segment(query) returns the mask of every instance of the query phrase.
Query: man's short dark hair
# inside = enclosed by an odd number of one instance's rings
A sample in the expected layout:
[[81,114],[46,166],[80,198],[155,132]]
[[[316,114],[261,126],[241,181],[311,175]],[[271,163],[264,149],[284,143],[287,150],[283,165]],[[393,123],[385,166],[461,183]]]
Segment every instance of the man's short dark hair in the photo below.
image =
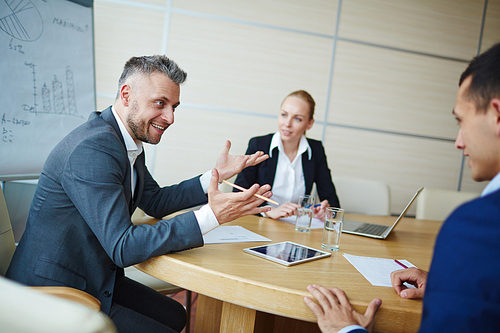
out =
[[460,77],[459,86],[463,83],[464,80],[470,76],[472,76],[472,82],[465,96],[473,101],[478,111],[485,112],[487,109],[490,102],[493,98],[500,98],[500,42],[473,59]]
[[182,70],[175,62],[163,55],[155,55],[149,56],[133,57],[128,60],[125,65],[121,76],[118,83],[118,94],[123,85],[130,76],[137,74],[145,74],[150,75],[157,72],[162,73],[172,80],[175,83],[179,85],[185,81],[187,77],[187,73]]

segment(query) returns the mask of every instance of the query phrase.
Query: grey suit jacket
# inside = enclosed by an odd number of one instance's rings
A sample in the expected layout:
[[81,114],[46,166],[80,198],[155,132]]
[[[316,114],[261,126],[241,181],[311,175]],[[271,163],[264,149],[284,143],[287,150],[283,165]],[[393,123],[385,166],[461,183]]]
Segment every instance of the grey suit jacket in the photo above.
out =
[[144,153],[139,156],[135,163],[137,182],[134,199],[131,195],[131,170],[124,142],[113,114],[109,108],[101,113],[92,113],[87,122],[74,130],[59,143],[50,154],[43,168],[31,207],[26,229],[7,272],[7,277],[28,285],[60,285],[74,287],[92,294],[102,302],[102,312],[109,314],[116,276],[123,276],[123,268],[146,260],[151,257],[204,245],[202,235],[193,212],[181,215],[167,221],[163,220],[154,225],[133,225],[130,217],[137,206],[150,215],[160,218],[172,212],[207,202],[207,197],[204,193],[197,177],[173,186],[160,188],[146,168]]

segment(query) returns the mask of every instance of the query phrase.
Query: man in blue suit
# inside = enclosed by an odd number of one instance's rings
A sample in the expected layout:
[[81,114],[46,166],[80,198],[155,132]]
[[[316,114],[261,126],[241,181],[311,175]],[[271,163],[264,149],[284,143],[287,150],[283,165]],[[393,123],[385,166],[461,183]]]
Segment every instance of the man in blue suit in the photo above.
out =
[[[264,201],[254,197],[255,193],[270,197],[270,185],[253,186],[247,191],[227,194],[218,190],[218,182],[231,177],[246,167],[259,163],[268,157],[261,152],[245,156],[229,156],[230,142],[227,143],[214,168],[205,174],[172,186],[160,188],[146,168],[142,142],[157,144],[165,130],[174,122],[174,110],[179,104],[180,86],[187,76],[174,62],[164,56],[132,57],[125,65],[119,84],[119,90],[114,105],[103,111],[92,113],[87,122],[74,130],[57,145],[48,157],[41,173],[24,234],[15,253],[6,276],[28,285],[45,285],[68,286],[84,290],[100,300],[103,311],[111,317],[120,332],[180,332],[186,323],[185,309],[178,303],[124,276],[123,268],[146,260],[151,257],[204,245],[202,235],[221,224],[245,215],[264,212],[269,209],[258,206]],[[208,204],[198,210],[160,221],[154,225],[132,225],[131,216],[137,206],[151,216],[160,218],[176,211],[206,203],[208,193]]]
[[[500,43],[472,60],[460,78],[456,104],[453,112],[460,127],[455,144],[467,156],[473,179],[477,181],[490,181],[479,198],[461,206],[452,213],[444,223],[437,238],[432,262],[429,272],[413,268],[393,272],[391,279],[395,290],[403,298],[423,298],[423,311],[420,332],[500,332],[500,288],[498,283],[500,251]],[[323,333],[342,332],[363,332],[372,327],[375,314],[381,303],[380,299],[373,300],[369,305],[364,315],[356,312],[352,307],[343,291],[337,288],[326,289],[320,285],[307,286],[309,291],[317,300],[319,305],[306,296],[305,302],[317,316],[320,329]],[[417,289],[403,287],[403,282],[412,283]]]

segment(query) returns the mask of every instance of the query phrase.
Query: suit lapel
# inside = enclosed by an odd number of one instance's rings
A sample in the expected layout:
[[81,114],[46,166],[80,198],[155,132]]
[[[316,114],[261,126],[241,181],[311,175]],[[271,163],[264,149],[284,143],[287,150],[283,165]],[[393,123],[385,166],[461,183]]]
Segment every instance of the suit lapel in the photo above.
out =
[[133,208],[132,213],[138,205],[139,202],[142,196],[144,185],[145,163],[145,157],[144,150],[137,158],[135,162],[134,167],[136,171],[136,178],[137,176],[136,184],[133,201]]
[[308,158],[308,153],[307,151],[302,154],[302,163],[304,178],[306,190],[306,194],[310,194],[310,193],[312,189],[312,185],[314,178],[314,166],[313,157],[310,161]]
[[272,186],[273,186],[276,172],[278,159],[279,154],[279,150],[276,146],[273,150],[272,155],[273,156],[268,159],[268,167],[267,178],[264,184],[268,184]]

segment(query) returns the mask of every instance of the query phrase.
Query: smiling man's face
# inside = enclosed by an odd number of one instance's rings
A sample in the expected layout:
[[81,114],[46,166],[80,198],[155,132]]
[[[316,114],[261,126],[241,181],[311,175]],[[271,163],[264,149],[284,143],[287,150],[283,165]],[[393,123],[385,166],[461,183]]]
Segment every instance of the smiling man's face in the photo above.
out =
[[128,131],[134,140],[154,144],[159,144],[162,135],[167,128],[174,123],[174,114],[175,108],[179,105],[180,87],[164,74],[160,73],[154,73],[148,76],[146,75],[137,75],[130,79],[129,83],[122,88],[122,96],[125,100],[127,112],[124,123]]

